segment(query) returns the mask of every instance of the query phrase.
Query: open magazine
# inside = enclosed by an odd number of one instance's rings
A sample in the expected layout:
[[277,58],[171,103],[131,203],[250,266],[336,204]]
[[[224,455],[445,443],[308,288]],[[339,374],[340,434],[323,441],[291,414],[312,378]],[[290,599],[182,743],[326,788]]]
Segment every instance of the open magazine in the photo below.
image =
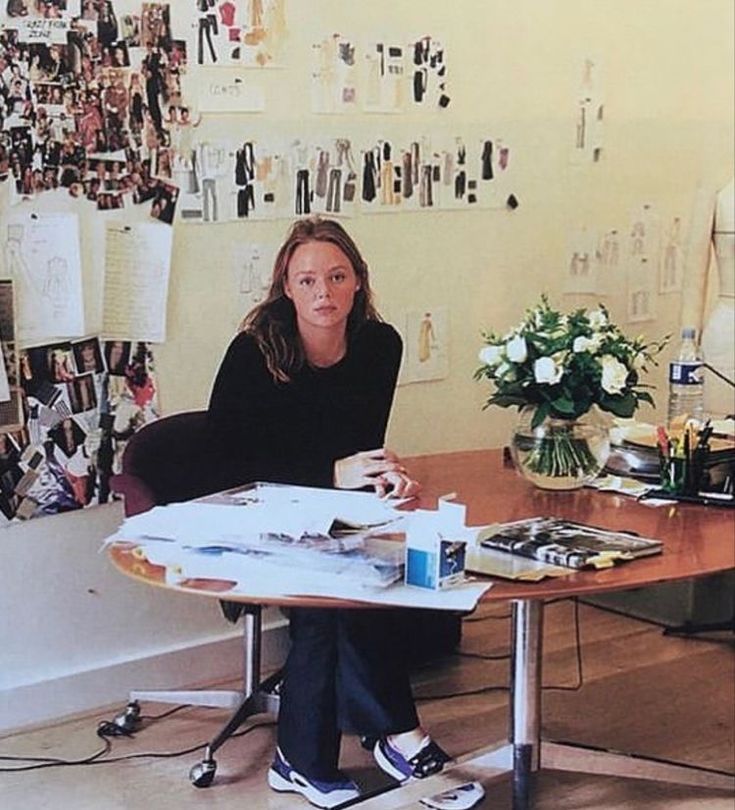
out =
[[535,517],[529,519],[492,526],[482,532],[478,539],[481,546],[505,551],[551,564],[577,569],[589,566],[597,568],[609,567],[617,562],[662,552],[662,541],[641,537],[632,533],[609,530],[561,519],[545,517]]

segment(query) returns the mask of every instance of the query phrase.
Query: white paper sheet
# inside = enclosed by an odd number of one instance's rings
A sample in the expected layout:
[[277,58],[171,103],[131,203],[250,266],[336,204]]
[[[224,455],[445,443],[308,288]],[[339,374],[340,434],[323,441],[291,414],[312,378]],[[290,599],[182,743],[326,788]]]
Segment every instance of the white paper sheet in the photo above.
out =
[[213,496],[206,502],[187,502],[155,507],[147,512],[125,519],[118,536],[129,540],[150,537],[174,541],[181,546],[207,546],[218,543],[243,544],[263,533],[283,534],[298,538],[305,534],[327,534],[335,519],[358,526],[386,525],[403,517],[394,507],[395,501],[385,501],[372,494],[303,487],[278,486],[248,488],[237,493]]
[[73,337],[85,334],[78,216],[74,214],[42,214],[19,212],[9,218],[4,243],[6,270],[16,283],[17,338],[21,347],[47,342],[59,336]]
[[106,339],[134,340],[152,342],[164,342],[166,337],[166,309],[171,256],[172,228],[166,225],[154,223],[142,223],[124,226],[108,223],[106,231],[103,333]]

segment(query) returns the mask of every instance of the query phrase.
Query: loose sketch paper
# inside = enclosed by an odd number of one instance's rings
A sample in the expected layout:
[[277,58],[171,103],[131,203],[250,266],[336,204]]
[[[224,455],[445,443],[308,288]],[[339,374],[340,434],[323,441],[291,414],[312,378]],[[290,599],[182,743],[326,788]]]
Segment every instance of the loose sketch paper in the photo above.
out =
[[172,229],[164,225],[142,223],[126,226],[108,224],[106,231],[103,330],[106,338],[154,342],[164,342],[166,333],[166,310],[172,239]]
[[78,214],[34,214],[22,213],[11,217],[8,222],[4,247],[6,270],[15,282],[17,306],[17,339],[21,346],[41,343],[56,336],[81,336],[85,333]]

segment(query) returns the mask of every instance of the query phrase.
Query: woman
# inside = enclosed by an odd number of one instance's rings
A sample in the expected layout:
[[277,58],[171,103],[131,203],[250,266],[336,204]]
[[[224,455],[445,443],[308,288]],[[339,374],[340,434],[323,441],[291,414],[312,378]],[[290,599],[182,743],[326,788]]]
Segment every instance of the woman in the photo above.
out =
[[[269,295],[247,317],[228,349],[214,384],[208,412],[218,464],[230,484],[256,480],[348,489],[370,488],[382,496],[410,497],[420,490],[394,453],[382,447],[401,356],[401,339],[392,327],[380,321],[372,301],[367,266],[351,237],[333,220],[309,219],[296,222],[277,256]],[[318,807],[332,807],[360,796],[356,785],[337,769],[341,731],[351,731],[376,740],[374,753],[379,765],[399,781],[440,771],[448,757],[421,729],[415,709],[394,611],[295,608],[290,611],[291,647],[285,668],[278,722],[278,748],[267,779],[274,790],[300,793]]]

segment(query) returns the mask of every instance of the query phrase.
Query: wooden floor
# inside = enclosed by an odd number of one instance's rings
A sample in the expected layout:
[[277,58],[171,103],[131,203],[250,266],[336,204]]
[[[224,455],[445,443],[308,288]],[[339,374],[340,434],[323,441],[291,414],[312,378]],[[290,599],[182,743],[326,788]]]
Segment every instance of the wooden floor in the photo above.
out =
[[[713,642],[667,637],[655,626],[584,605],[580,606],[584,685],[579,691],[544,690],[544,735],[551,739],[572,741],[734,771],[734,651],[732,637]],[[0,772],[0,806],[6,810],[111,810],[213,808],[217,810],[296,810],[310,806],[300,797],[270,792],[264,778],[274,747],[274,727],[265,725],[227,743],[217,754],[218,772],[212,787],[198,790],[188,783],[188,769],[201,758],[199,751],[172,758],[137,758],[106,764],[55,767],[21,773]],[[538,810],[590,808],[652,810],[734,810],[733,797],[721,792],[614,778],[545,772],[538,777],[535,806]],[[485,694],[419,702],[422,719],[434,736],[454,757],[503,739],[507,732],[507,691],[500,689]],[[172,752],[202,744],[215,733],[225,716],[220,710],[187,708],[165,719],[150,722],[132,739],[116,739],[108,759],[147,752]],[[95,732],[99,720],[111,718],[117,707],[88,717],[0,739],[0,754],[74,759],[87,757],[101,747]],[[467,657],[453,657],[419,670],[414,681],[417,697],[507,685],[507,660],[491,661]],[[575,639],[572,602],[551,604],[546,610],[544,682],[548,687],[576,683]],[[508,652],[508,619],[493,605],[465,622],[462,651],[498,655]],[[343,766],[364,790],[377,790],[389,783],[352,737],[343,743]],[[505,778],[486,784],[487,795],[481,807],[510,810],[509,782]],[[370,808],[421,807],[414,796],[395,789],[370,802]],[[150,704],[143,709],[153,715],[167,708]],[[2,761],[2,768],[19,764]]]

